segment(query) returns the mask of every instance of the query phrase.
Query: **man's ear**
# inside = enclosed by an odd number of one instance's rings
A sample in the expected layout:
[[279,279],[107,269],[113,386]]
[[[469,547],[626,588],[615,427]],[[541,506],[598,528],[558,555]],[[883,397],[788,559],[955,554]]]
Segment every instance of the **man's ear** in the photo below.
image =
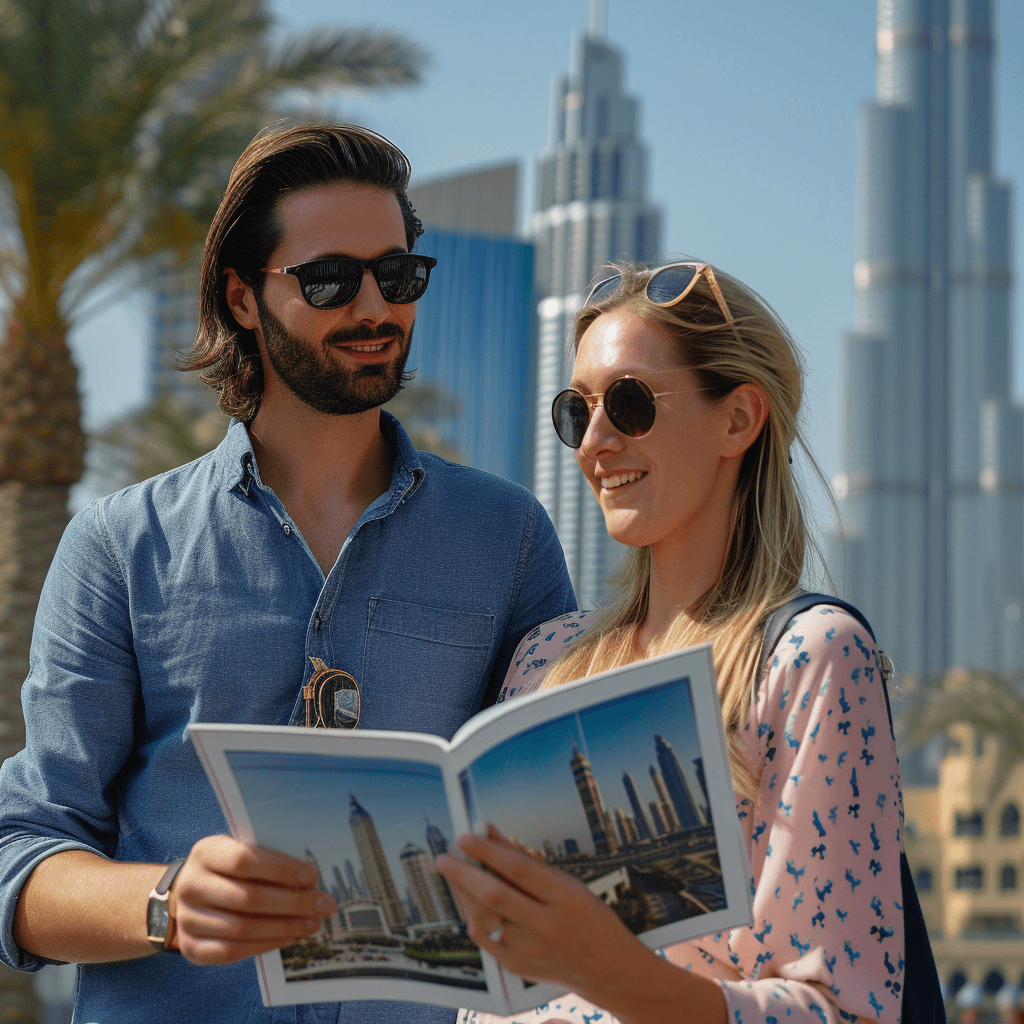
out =
[[242,280],[233,268],[226,268],[223,272],[226,279],[226,289],[225,293],[226,303],[240,326],[251,330],[261,327],[254,295],[251,287]]
[[767,396],[763,389],[755,383],[748,382],[739,385],[722,400],[722,409],[725,421],[725,430],[722,440],[721,455],[725,458],[734,458],[743,455],[759,436],[767,420],[769,409],[769,404]]

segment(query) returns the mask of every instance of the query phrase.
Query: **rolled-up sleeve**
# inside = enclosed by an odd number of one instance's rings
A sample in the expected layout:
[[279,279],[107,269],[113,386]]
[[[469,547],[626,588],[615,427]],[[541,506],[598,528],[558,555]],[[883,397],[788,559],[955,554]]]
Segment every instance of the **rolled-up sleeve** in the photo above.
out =
[[14,911],[25,880],[40,861],[59,851],[83,849],[114,858],[119,840],[117,794],[120,778],[133,747],[133,723],[140,680],[131,637],[127,589],[111,550],[102,519],[102,503],[95,503],[74,517],[65,532],[46,579],[36,614],[27,678],[21,694],[26,726],[26,748],[0,766],[0,957],[11,967],[31,971],[50,961],[29,956],[16,945],[12,932]]

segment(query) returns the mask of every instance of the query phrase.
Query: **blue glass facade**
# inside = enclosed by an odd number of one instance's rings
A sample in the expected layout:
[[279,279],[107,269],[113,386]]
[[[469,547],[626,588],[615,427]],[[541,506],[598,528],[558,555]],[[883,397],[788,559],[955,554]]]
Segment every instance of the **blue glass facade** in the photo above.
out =
[[442,428],[445,439],[455,447],[465,463],[523,484],[528,484],[530,433],[530,352],[534,257],[532,245],[507,238],[481,237],[427,230],[417,244],[417,251],[438,258],[427,292],[419,302],[409,367],[417,367],[416,384],[438,383],[458,396],[464,411],[457,421]]

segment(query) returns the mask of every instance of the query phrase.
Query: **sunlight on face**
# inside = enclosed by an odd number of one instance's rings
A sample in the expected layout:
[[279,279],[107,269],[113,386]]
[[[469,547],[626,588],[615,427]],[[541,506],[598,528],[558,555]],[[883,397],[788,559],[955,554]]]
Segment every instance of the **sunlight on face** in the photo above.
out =
[[[601,407],[593,408],[590,424],[576,458],[603,511],[607,530],[614,539],[632,546],[701,542],[701,536],[720,532],[723,517],[728,515],[729,499],[723,503],[724,478],[720,453],[723,416],[720,406],[705,399],[692,372],[679,365],[676,343],[662,326],[645,321],[630,309],[618,309],[597,318],[583,334],[577,352],[571,385],[584,394],[601,395],[613,380],[626,375],[640,378],[657,394],[655,424],[645,437],[630,439],[615,428]],[[726,497],[731,500],[731,482]]]

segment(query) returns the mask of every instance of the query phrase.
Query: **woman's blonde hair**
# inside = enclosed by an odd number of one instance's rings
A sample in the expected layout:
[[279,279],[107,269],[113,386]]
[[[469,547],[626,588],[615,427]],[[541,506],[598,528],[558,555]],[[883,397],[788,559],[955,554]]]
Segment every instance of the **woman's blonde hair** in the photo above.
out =
[[[769,413],[761,433],[744,455],[732,505],[730,531],[725,558],[717,582],[698,600],[692,616],[681,612],[646,654],[651,655],[711,641],[734,784],[741,795],[754,799],[758,777],[744,755],[740,738],[760,674],[761,637],[767,615],[793,595],[803,570],[807,537],[801,499],[791,468],[791,448],[798,445],[822,479],[799,433],[797,418],[802,394],[803,364],[791,334],[768,303],[742,283],[715,269],[714,275],[734,320],[730,326],[704,278],[700,280],[682,303],[668,310],[651,304],[643,292],[652,272],[645,267],[628,264],[615,267],[622,272],[622,286],[607,300],[580,310],[575,322],[574,347],[594,320],[613,310],[628,309],[675,340],[680,365],[693,373],[708,402],[718,401],[744,382],[758,385],[768,398]],[[651,561],[649,547],[633,548],[619,579],[618,597],[578,641],[552,665],[543,685],[547,687],[640,659],[637,631],[647,617]]]

